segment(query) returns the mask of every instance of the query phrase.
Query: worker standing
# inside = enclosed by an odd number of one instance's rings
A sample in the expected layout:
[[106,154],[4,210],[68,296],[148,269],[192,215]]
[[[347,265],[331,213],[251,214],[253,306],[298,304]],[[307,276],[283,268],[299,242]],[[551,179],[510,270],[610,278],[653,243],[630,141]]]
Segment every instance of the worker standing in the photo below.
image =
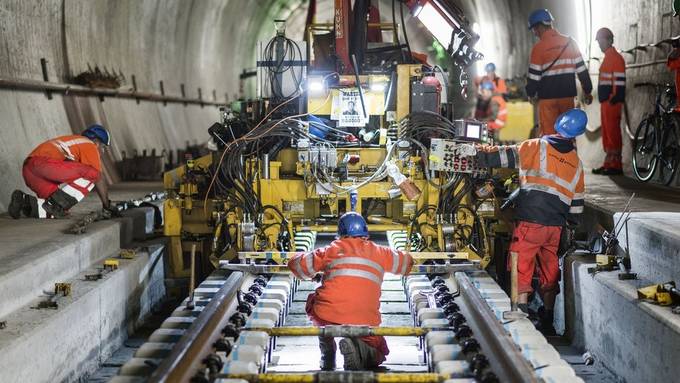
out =
[[553,318],[555,298],[559,291],[558,283],[560,274],[557,252],[560,241],[561,230],[568,222],[576,222],[576,215],[583,212],[584,204],[584,176],[581,162],[575,148],[574,138],[584,132],[587,122],[587,115],[582,110],[572,109],[559,116],[555,125],[556,134],[528,140],[518,145],[506,146],[479,147],[476,156],[481,166],[513,168],[519,168],[520,184],[519,193],[514,201],[516,222],[509,251],[518,253],[518,303],[521,310],[528,313],[528,297],[532,290],[531,281],[536,270],[539,277],[539,291],[544,303],[544,309],[541,314],[539,328],[545,335],[554,335]]
[[[362,216],[355,212],[348,212],[339,219],[338,228],[338,238],[328,246],[308,253],[299,253],[289,260],[288,266],[295,276],[301,279],[311,279],[318,273],[323,273],[322,285],[307,298],[306,311],[315,326],[334,325],[360,325],[377,326],[381,324],[380,306],[381,286],[384,272],[401,275],[408,275],[413,265],[413,260],[410,254],[377,245],[367,239],[369,235],[367,225]],[[339,347],[344,359],[344,370],[361,370],[375,368],[384,361],[389,352],[385,339],[381,335],[358,338],[342,338],[339,342]],[[332,337],[319,337],[319,344],[321,352],[320,366],[322,370],[333,370],[335,366],[336,343]]]
[[507,85],[504,79],[496,75],[496,65],[492,62],[486,63],[485,69],[486,75],[475,78],[475,85],[481,90],[481,84],[487,81],[493,83],[493,91],[494,95],[498,95],[502,97],[506,100],[508,95]]
[[599,69],[598,98],[600,105],[603,148],[606,154],[603,166],[593,170],[593,174],[616,175],[622,174],[622,136],[620,124],[626,89],[625,60],[613,46],[613,32],[607,28],[600,28],[595,37],[604,56]]
[[35,218],[60,218],[66,216],[69,209],[78,203],[95,187],[105,209],[109,207],[107,184],[101,178],[101,163],[99,151],[102,145],[110,146],[110,137],[108,131],[100,125],[89,126],[81,135],[71,135],[58,137],[47,141],[41,144],[32,151],[24,162],[22,172],[25,183],[37,196],[33,196],[16,189],[12,194],[8,213],[17,220],[22,215]]
[[507,120],[507,108],[506,103],[502,96],[494,93],[494,86],[492,82],[488,81],[485,81],[480,84],[480,102],[478,102],[474,117],[479,120],[486,121],[488,128],[495,138],[497,139],[499,130],[503,128]]
[[577,94],[574,75],[577,75],[585,94],[584,102],[588,105],[592,102],[592,84],[581,54],[575,42],[570,37],[560,34],[552,25],[554,18],[547,9],[538,9],[530,14],[528,24],[529,28],[539,40],[532,49],[529,66],[526,92],[532,103],[538,102],[539,126],[539,136],[554,134],[554,125],[558,116],[574,107],[574,98]]

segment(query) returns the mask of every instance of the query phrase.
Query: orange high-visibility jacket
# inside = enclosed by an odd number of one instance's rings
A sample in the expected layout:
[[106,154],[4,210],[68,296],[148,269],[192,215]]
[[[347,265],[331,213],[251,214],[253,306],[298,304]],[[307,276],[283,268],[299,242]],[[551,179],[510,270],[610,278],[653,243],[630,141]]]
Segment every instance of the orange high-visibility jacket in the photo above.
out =
[[99,152],[95,143],[86,137],[79,135],[69,135],[55,138],[42,143],[31,152],[27,157],[44,157],[59,160],[66,160],[79,162],[85,165],[89,165],[101,173],[101,162]]
[[585,93],[589,95],[592,91],[592,84],[581,54],[576,43],[570,37],[560,34],[556,29],[550,29],[544,33],[539,42],[534,45],[531,52],[526,89],[528,97],[533,97],[537,95],[539,99],[552,99],[572,97],[576,96],[575,74],[577,75]]
[[502,129],[505,125],[507,120],[507,106],[505,100],[500,96],[493,96],[489,104],[490,113],[488,115],[488,128],[492,130],[498,130]]
[[381,285],[385,272],[401,275],[408,275],[413,265],[413,258],[406,253],[375,244],[367,239],[349,237],[333,241],[329,246],[306,253],[299,253],[289,260],[288,266],[295,276],[302,279],[310,279],[317,273],[323,273],[323,283],[316,291],[316,296],[313,310],[315,315],[327,322],[352,325],[367,325],[376,326],[381,323],[380,306]]
[[555,135],[525,141],[518,145],[488,147],[481,149],[477,156],[483,166],[496,167],[519,168],[520,191],[515,204],[515,216],[517,220],[527,221],[549,226],[563,226],[568,219],[576,219],[570,215],[582,213],[584,208],[584,177],[582,164],[571,139],[568,139]]
[[603,60],[600,66],[599,72],[598,93],[598,99],[600,103],[609,101],[611,104],[624,102],[625,98],[626,75],[625,72],[625,60],[613,46],[605,51]]
[[486,75],[482,76],[475,77],[474,83],[477,88],[484,82],[491,82],[494,86],[493,93],[500,96],[507,95],[508,92],[506,83],[504,79],[497,76],[493,79]]

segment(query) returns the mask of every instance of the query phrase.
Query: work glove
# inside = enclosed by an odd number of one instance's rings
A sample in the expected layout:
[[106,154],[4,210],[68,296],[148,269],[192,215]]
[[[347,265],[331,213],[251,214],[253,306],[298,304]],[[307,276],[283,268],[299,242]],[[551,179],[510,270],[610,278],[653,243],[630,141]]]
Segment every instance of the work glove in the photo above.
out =
[[530,104],[534,105],[534,106],[538,104],[538,98],[537,96],[533,96],[528,98],[530,99],[528,100]]
[[586,94],[584,97],[584,102],[586,105],[590,105],[593,101],[593,97],[592,94]]

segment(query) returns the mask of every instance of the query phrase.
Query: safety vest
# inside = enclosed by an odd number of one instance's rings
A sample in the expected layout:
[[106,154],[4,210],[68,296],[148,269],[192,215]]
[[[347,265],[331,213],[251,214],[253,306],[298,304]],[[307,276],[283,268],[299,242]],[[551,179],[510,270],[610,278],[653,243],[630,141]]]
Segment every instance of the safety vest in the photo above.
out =
[[544,33],[539,42],[534,45],[531,52],[526,89],[528,97],[533,97],[537,95],[539,99],[551,99],[573,97],[577,95],[575,80],[577,74],[585,93],[590,94],[592,90],[592,84],[581,54],[575,42],[567,36],[560,34],[556,29],[550,29]]
[[59,160],[75,161],[92,167],[98,171],[101,171],[101,161],[98,149],[95,143],[86,137],[79,135],[69,135],[55,138],[42,143],[31,152],[28,157],[44,157]]
[[295,276],[302,279],[311,279],[316,273],[323,273],[323,283],[316,291],[314,314],[325,321],[338,324],[377,325],[381,324],[380,307],[380,300],[382,280],[385,272],[400,275],[409,274],[414,261],[408,254],[382,246],[361,238],[343,238],[332,242],[329,246],[306,253],[299,253],[289,260],[288,266]]
[[[478,154],[478,158],[483,165],[493,167],[519,168],[520,193],[515,202],[515,218],[519,220],[533,222],[549,226],[563,226],[570,214],[579,214],[583,212],[584,206],[584,177],[582,164],[572,143],[567,139],[554,136],[547,136],[525,141],[518,145],[488,147]],[[562,152],[547,141],[553,139],[557,145],[564,145],[570,151]]]
[[625,98],[626,75],[625,72],[625,60],[616,50],[613,46],[605,51],[604,57],[599,70],[598,95],[598,99],[601,103],[610,101],[614,103],[623,102]]
[[496,104],[497,108],[497,112],[494,116],[493,110],[487,115],[491,118],[488,123],[488,128],[492,130],[498,130],[502,129],[505,125],[507,120],[507,106],[505,100],[500,96],[493,96],[489,105],[489,109],[493,108],[493,104]]

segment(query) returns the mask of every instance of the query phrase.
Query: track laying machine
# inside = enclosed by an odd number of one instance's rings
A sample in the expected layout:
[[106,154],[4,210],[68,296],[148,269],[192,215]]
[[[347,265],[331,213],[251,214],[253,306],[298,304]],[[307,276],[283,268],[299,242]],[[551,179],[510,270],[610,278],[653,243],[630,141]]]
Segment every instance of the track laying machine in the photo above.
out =
[[[423,0],[392,1],[392,23],[382,23],[373,1],[334,0],[334,23],[306,25],[306,41],[293,41],[285,35],[285,22],[277,21],[275,37],[257,45],[257,99],[238,102],[222,110],[221,121],[208,129],[216,150],[165,174],[164,232],[170,239],[170,275],[179,278],[191,277],[192,292],[135,353],[134,357],[123,365],[113,383],[146,382],[444,382],[583,382],[527,318],[522,317],[498,282],[505,273],[505,260],[493,258],[504,253],[503,239],[509,230],[499,205],[517,186],[515,174],[480,167],[469,157],[470,143],[492,143],[484,123],[473,120],[454,120],[449,74],[400,43],[396,13],[411,12],[447,51],[464,93],[467,84],[465,68],[482,56],[472,48],[479,36],[470,30],[462,12],[447,1]],[[306,298],[318,284],[296,279],[285,266],[291,252],[309,251],[330,241],[336,231],[338,218],[347,211],[357,211],[367,219],[372,240],[400,250],[409,250],[416,261],[408,277],[386,276],[381,282],[381,326],[311,326],[304,309]],[[389,335],[392,350],[383,371],[319,371],[317,335],[341,337]],[[504,270],[493,279],[487,271],[494,262]],[[392,36],[392,42],[382,42],[383,32]],[[204,280],[194,289],[194,276]]]

